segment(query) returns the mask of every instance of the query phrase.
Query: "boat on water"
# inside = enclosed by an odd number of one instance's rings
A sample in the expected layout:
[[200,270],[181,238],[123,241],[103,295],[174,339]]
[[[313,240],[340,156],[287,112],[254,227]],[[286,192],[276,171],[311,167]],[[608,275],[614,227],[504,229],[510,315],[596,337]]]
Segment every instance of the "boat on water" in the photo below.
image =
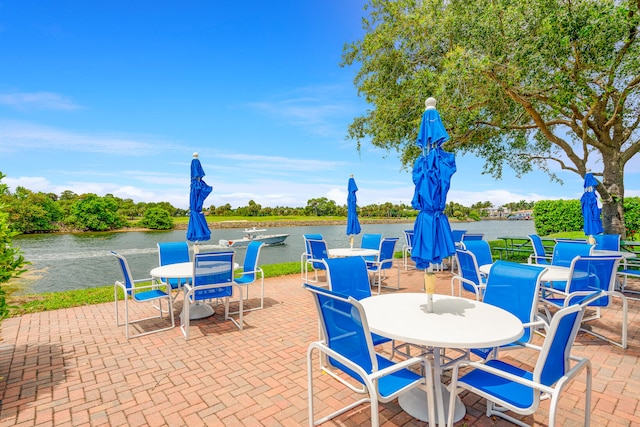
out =
[[245,235],[241,239],[227,240],[225,239],[219,240],[219,245],[223,247],[228,247],[237,248],[246,247],[251,241],[258,241],[262,242],[266,245],[272,246],[273,245],[283,244],[289,235],[290,234],[264,234],[267,229],[258,229],[254,227],[253,228],[244,230]]

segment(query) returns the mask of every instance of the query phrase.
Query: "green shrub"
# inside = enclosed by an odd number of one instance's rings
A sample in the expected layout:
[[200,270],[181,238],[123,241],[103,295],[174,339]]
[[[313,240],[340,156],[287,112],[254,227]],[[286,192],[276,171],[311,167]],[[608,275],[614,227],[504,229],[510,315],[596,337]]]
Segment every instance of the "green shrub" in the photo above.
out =
[[533,211],[535,222],[536,233],[542,236],[560,232],[578,231],[583,229],[583,221],[580,200],[543,200],[535,203]]
[[629,197],[624,200],[623,206],[626,231],[626,240],[640,240],[640,197]]
[[147,228],[159,230],[165,230],[173,228],[173,219],[170,215],[165,209],[157,207],[147,209],[144,213],[143,217],[139,224],[140,225]]

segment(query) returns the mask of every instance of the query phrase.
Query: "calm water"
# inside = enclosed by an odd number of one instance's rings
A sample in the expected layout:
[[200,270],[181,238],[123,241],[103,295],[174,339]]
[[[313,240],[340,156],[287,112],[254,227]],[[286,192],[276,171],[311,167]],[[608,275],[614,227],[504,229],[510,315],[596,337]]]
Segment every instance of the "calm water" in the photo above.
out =
[[[98,233],[18,236],[13,243],[20,247],[27,260],[31,261],[30,272],[22,278],[25,293],[37,293],[86,288],[110,284],[122,278],[115,259],[109,254],[112,250],[124,255],[127,259],[135,279],[148,277],[150,269],[158,265],[157,243],[168,241],[185,241],[186,230],[171,231]],[[278,234],[283,233],[290,234],[284,245],[262,248],[260,255],[260,264],[270,264],[291,261],[299,261],[303,248],[302,234],[318,233],[323,235],[329,247],[347,247],[350,239],[345,234],[345,226],[329,226],[280,227],[268,229],[268,233]],[[451,223],[452,229],[464,229],[471,233],[483,233],[486,240],[494,240],[499,236],[524,236],[535,232],[533,221],[482,221],[471,223]],[[412,228],[413,224],[362,224],[362,233],[381,233],[386,237],[401,237],[395,250],[400,251],[404,239],[403,230]],[[211,244],[201,246],[203,250],[214,250],[221,248],[215,244],[220,239],[242,238],[243,228],[235,229],[212,230]],[[245,249],[236,249],[236,262],[243,263]],[[359,246],[360,236],[356,236],[355,241]]]

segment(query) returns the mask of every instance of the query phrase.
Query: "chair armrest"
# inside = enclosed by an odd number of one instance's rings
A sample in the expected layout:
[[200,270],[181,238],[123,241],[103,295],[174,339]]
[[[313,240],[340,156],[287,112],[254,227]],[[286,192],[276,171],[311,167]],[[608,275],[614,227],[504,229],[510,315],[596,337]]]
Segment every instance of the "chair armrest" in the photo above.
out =
[[[482,363],[465,360],[462,360],[456,363],[456,369],[458,364],[466,363],[466,366],[483,371],[487,372],[510,381],[517,383],[548,394],[553,395],[554,388],[514,375],[504,371]],[[557,380],[561,381],[566,375]],[[573,377],[575,373],[569,377],[569,378]]]
[[425,357],[417,357],[417,356],[393,364],[393,365],[378,371],[374,372],[369,375],[370,378],[375,379],[385,376],[389,374],[412,366],[419,363],[422,364],[431,364]]
[[[160,282],[158,283],[153,283],[148,285],[140,286],[133,286],[130,290],[131,294],[134,294],[138,292],[143,292],[149,290],[156,290],[160,288],[165,288],[165,293],[170,293],[171,289],[169,284],[165,282]],[[126,286],[120,281],[116,281],[115,285],[119,286],[125,292],[127,292]],[[148,282],[152,279],[141,279],[139,280],[133,280],[134,284],[144,282]]]

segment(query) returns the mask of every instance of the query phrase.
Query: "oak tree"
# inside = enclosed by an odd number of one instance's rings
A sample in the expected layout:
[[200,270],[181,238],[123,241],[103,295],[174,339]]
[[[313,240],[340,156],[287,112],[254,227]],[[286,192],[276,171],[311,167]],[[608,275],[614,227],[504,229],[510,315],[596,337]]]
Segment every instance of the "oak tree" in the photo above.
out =
[[536,168],[546,171],[553,180],[560,180],[554,172],[558,167],[584,176],[589,169],[600,180],[597,190],[603,202],[604,232],[624,234],[624,166],[640,151],[640,45],[638,41],[640,22],[640,0],[370,0],[364,9],[369,12],[363,22],[365,33],[362,39],[346,45],[343,53],[342,66],[358,66],[354,84],[372,108],[353,120],[349,128],[349,137],[357,141],[358,149],[366,138],[375,146],[398,151],[405,166],[410,166],[419,153],[414,143],[421,118],[422,103],[429,95],[437,98],[439,111],[451,137],[446,149],[479,155],[486,160],[484,172],[500,179],[504,165],[508,165],[520,176]]

